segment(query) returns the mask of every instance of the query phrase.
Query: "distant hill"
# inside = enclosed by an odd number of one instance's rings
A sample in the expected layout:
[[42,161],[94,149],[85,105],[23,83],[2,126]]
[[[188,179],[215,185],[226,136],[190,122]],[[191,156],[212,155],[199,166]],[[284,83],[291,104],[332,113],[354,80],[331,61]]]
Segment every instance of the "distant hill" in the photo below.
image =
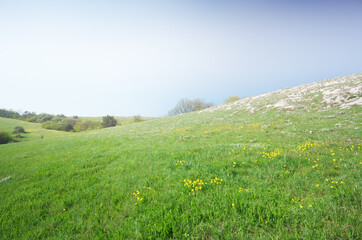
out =
[[362,73],[359,73],[317,82],[280,90],[252,97],[248,97],[231,103],[221,105],[206,109],[200,112],[211,112],[223,110],[244,110],[252,113],[255,112],[281,110],[289,111],[298,109],[313,110],[325,110],[336,107],[341,109],[348,108],[352,106],[362,106]]

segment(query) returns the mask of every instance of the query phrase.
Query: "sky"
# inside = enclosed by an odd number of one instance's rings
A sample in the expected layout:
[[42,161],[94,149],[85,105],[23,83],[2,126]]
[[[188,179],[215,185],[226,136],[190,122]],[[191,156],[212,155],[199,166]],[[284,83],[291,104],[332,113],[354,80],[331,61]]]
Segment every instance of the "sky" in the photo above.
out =
[[118,116],[164,116],[182,98],[197,98],[219,105],[230,96],[249,97],[276,90],[345,75],[362,72],[362,0],[305,0],[301,1],[271,0],[230,1],[226,0],[121,1],[103,0],[21,1],[0,0],[0,108],[44,113],[86,116],[103,116],[108,114]]

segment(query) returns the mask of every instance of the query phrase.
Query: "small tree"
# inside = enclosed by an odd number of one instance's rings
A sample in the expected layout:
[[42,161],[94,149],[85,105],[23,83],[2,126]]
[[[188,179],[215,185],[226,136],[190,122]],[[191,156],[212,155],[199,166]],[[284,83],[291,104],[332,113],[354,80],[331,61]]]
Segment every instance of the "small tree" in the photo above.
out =
[[79,120],[74,118],[66,118],[61,121],[61,128],[58,130],[68,131],[72,131],[74,130],[74,126],[79,122]]
[[169,111],[168,115],[176,115],[190,112],[197,111],[207,108],[211,107],[215,104],[211,103],[207,103],[202,100],[199,99],[191,100],[183,98],[183,99],[180,100],[174,108]]
[[0,144],[5,144],[13,140],[12,139],[12,138],[10,134],[4,130],[0,130]]
[[115,116],[111,116],[107,115],[108,116],[103,117],[103,120],[102,125],[104,128],[116,126],[117,124],[117,120],[113,117]]
[[37,118],[37,122],[43,123],[44,122],[52,120],[54,116],[50,114],[42,113],[38,115]]
[[224,101],[224,103],[229,103],[237,101],[241,99],[239,96],[230,96],[229,98]]
[[12,133],[14,134],[25,133],[25,129],[21,126],[18,126],[14,127],[14,129]]
[[135,116],[133,118],[134,122],[139,122],[143,121],[140,115]]

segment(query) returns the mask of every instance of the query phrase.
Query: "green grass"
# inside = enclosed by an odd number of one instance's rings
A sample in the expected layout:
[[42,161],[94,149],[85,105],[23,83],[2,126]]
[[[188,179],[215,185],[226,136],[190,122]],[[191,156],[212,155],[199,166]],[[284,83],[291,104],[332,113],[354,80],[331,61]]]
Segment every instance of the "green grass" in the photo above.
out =
[[69,133],[46,131],[49,137],[38,138],[39,131],[44,131],[38,125],[0,118],[0,128],[12,129],[16,125],[22,125],[29,132],[22,142],[0,145],[0,180],[9,176],[13,178],[0,183],[0,239],[215,239],[360,239],[361,191],[360,187],[361,107],[346,110],[332,109],[324,112],[288,111],[261,113],[230,112],[196,113],[153,120],[135,124],[79,133]]
[[23,121],[14,119],[4,118],[0,117],[0,129],[2,129],[10,133],[12,133],[14,129],[14,127],[18,126],[22,126],[25,129],[26,133],[24,134],[20,134],[24,137],[23,141],[40,140],[38,139],[45,138],[50,138],[55,137],[68,136],[72,134],[72,133],[57,131],[53,130],[49,130],[42,128],[40,124]]
[[[135,123],[134,118],[133,116],[128,117],[116,116],[115,117],[119,125],[125,125]],[[88,120],[96,121],[101,122],[102,122],[103,117],[79,117],[79,119],[83,121]],[[155,119],[157,118],[151,117],[141,117],[141,118],[143,121]]]

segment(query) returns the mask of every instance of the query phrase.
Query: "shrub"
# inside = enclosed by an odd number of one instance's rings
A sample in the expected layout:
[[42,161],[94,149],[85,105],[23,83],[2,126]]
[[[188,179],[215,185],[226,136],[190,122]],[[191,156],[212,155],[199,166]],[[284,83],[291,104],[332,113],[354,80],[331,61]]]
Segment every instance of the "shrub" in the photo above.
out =
[[60,125],[59,129],[56,130],[66,131],[68,132],[74,130],[74,128],[71,124],[62,122]]
[[60,130],[63,131],[72,131],[74,130],[74,126],[80,121],[77,119],[70,118],[66,118],[61,121],[49,121],[42,123],[42,127],[46,129]]
[[19,142],[21,138],[25,138],[22,136],[20,135],[22,134],[15,134],[17,135],[13,135],[12,138],[12,142]]
[[237,101],[241,99],[239,96],[230,96],[229,98],[224,101],[224,103],[229,103]]
[[32,116],[25,119],[25,120],[29,122],[37,122],[38,119],[37,116]]
[[25,131],[23,127],[21,126],[17,126],[15,127],[14,128],[14,129],[12,133],[14,134],[25,133]]
[[62,125],[62,129],[60,130],[67,131],[71,131],[73,130],[75,125],[79,122],[79,120],[74,118],[66,118],[61,121]]
[[108,127],[112,127],[117,125],[117,120],[113,117],[115,116],[110,116],[108,115],[104,117],[103,118],[102,126],[105,128]]
[[133,118],[134,122],[139,122],[143,121],[143,120],[140,115],[135,116]]
[[95,129],[100,129],[102,127],[100,122],[88,120],[86,121],[79,122],[74,126],[74,130],[77,132],[88,130]]
[[187,99],[183,98],[185,99],[181,99],[173,109],[169,111],[168,115],[176,115],[190,112],[197,111],[214,106],[214,104],[212,103],[207,103],[202,100],[198,99],[192,100]]
[[59,121],[49,121],[42,123],[42,127],[46,129],[60,130],[61,126],[61,122]]
[[0,130],[0,144],[5,144],[11,141],[12,141],[12,137],[11,136],[8,132],[4,130]]

